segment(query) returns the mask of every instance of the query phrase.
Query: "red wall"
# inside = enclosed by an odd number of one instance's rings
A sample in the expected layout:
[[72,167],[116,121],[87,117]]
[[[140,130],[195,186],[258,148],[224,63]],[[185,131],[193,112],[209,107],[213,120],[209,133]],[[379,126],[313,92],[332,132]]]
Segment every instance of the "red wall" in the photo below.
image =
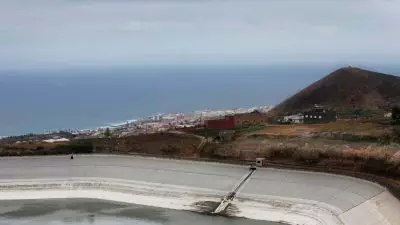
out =
[[235,128],[235,123],[234,116],[227,116],[223,119],[215,120],[209,120],[205,121],[205,124],[206,128],[217,129],[231,129]]

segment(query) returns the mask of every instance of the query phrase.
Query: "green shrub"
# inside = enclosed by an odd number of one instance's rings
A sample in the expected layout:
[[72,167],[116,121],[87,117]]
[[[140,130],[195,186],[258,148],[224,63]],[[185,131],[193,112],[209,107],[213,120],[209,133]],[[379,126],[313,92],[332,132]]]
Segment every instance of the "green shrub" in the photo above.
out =
[[55,149],[56,153],[61,154],[80,153],[92,153],[93,151],[93,145],[91,141],[75,141],[77,142],[73,142],[56,146]]
[[394,126],[393,125],[392,132],[392,138],[393,142],[395,142],[400,143],[400,126],[398,125]]
[[254,125],[244,126],[236,129],[237,132],[240,133],[252,132],[256,131],[261,130],[267,127],[267,126],[262,124],[260,125]]

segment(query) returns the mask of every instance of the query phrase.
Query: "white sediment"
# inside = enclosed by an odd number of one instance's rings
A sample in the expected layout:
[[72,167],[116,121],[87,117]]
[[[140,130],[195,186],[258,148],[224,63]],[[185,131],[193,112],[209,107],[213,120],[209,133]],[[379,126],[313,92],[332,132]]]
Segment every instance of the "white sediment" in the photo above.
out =
[[[40,157],[0,158],[0,199],[79,198],[89,198],[100,199],[181,210],[200,211],[194,203],[208,201],[219,202],[249,169],[243,166],[179,160],[169,160],[122,156],[80,156],[75,160],[64,157]],[[330,174],[283,170],[268,168],[259,168],[246,183],[232,203],[238,210],[232,215],[252,219],[274,221],[302,225],[400,225],[400,202],[384,188],[376,184],[358,179]]]
[[45,179],[23,180],[2,180],[0,183],[0,199],[5,200],[28,199],[46,199],[69,198],[90,198],[137,204],[142,205],[182,210],[197,210],[193,203],[206,200],[213,201],[219,201],[218,194],[223,195],[223,193],[219,193],[211,190],[196,188],[191,188],[182,186],[168,185],[153,183],[130,181],[115,179],[93,178],[71,178],[67,179]]
[[[66,198],[89,198],[106,200],[172,209],[183,210],[200,211],[195,205],[196,202],[207,201],[212,201],[217,202],[221,200],[220,196],[227,194],[220,191],[208,189],[143,182],[131,181],[116,179],[92,178],[70,178],[68,179],[45,179],[23,180],[3,180],[0,183],[0,199],[6,200],[25,199],[43,199]],[[288,223],[293,224],[316,225],[336,225],[343,224],[337,216],[342,213],[340,209],[318,202],[295,199],[281,198],[274,196],[250,195],[242,195],[234,200],[233,204],[238,208],[238,212],[235,216],[259,220],[264,220]]]

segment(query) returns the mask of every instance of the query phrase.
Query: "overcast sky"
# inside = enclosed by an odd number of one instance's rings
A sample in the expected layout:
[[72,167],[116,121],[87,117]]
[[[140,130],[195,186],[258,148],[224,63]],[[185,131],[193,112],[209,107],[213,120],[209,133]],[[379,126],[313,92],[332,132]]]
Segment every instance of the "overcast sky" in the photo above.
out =
[[267,0],[123,0],[0,0],[0,69],[112,66],[174,64],[280,64],[298,62],[303,63],[337,62],[347,63],[362,62],[374,62],[393,63],[400,62],[400,0],[394,0]]

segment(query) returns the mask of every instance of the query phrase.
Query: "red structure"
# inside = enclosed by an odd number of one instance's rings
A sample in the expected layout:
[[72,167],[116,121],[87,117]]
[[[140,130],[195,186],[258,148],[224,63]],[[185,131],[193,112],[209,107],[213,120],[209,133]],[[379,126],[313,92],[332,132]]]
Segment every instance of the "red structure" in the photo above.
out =
[[225,116],[225,118],[224,119],[212,120],[206,120],[205,122],[205,126],[206,128],[215,129],[234,129],[235,127],[235,117],[233,116]]

